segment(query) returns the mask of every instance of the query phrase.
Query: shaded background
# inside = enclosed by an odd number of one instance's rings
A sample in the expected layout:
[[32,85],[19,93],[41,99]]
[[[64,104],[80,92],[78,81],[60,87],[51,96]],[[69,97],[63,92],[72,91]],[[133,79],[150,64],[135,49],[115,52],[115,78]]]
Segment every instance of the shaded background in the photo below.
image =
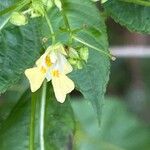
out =
[[[105,99],[102,110],[102,117],[100,126],[96,125],[97,121],[93,110],[89,104],[83,101],[82,100],[82,104],[74,103],[73,106],[75,113],[76,119],[79,124],[78,131],[76,135],[76,149],[85,150],[146,150],[150,150],[150,97],[149,99],[150,91],[150,58],[133,58],[129,57],[121,58],[118,57],[117,60],[111,63],[111,71],[110,78]],[[119,46],[120,48],[126,46],[142,46],[143,48],[150,45],[150,36],[131,32],[125,28],[116,23],[110,18],[107,21],[109,41],[110,43],[110,48],[114,46]],[[134,53],[136,54],[136,48]]]
[[[138,116],[145,120],[145,121],[150,122],[150,113],[149,109],[150,103],[149,93],[150,89],[150,58],[131,58],[128,57],[124,58],[119,58],[114,62],[112,62],[111,72],[109,85],[108,86],[107,95],[113,96],[112,95],[122,98],[123,98],[129,107],[130,111],[131,111],[135,112]],[[150,46],[150,36],[148,35],[144,35],[128,31],[126,28],[122,27],[114,22],[113,20],[109,19],[107,23],[108,23],[108,32],[109,36],[110,46],[142,46],[143,48],[147,46]],[[136,48],[134,53],[136,54]]]

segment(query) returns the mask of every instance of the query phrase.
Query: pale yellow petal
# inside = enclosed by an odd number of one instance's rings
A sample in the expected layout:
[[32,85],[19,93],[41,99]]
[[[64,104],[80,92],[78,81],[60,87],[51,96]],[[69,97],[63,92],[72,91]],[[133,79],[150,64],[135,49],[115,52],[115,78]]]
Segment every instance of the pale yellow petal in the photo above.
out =
[[62,103],[64,102],[66,98],[66,94],[70,93],[74,88],[74,82],[65,75],[64,74],[60,74],[59,77],[54,77],[52,78],[52,82],[55,94],[57,101],[60,101],[58,102]]
[[59,43],[58,43],[54,46],[54,50],[55,50],[64,55],[68,55],[67,54],[63,45]]
[[45,52],[36,62],[36,64],[38,67],[42,65],[43,59],[46,57]]
[[44,54],[36,61],[36,65],[39,66],[41,66],[44,59],[48,54],[50,52],[51,48],[51,47],[52,46],[48,47]]
[[50,56],[52,63],[56,63],[57,59],[58,59],[56,53],[53,51],[51,51],[50,54]]
[[60,51],[63,55],[67,55],[67,54],[63,45],[60,46]]
[[45,78],[45,73],[44,73],[41,71],[40,71],[38,67],[34,67],[34,68],[27,69],[25,70],[25,74],[29,80],[31,89],[32,93],[33,92],[37,91],[41,86]]
[[72,72],[73,69],[69,62],[66,62],[64,66],[64,74],[68,74],[68,73]]

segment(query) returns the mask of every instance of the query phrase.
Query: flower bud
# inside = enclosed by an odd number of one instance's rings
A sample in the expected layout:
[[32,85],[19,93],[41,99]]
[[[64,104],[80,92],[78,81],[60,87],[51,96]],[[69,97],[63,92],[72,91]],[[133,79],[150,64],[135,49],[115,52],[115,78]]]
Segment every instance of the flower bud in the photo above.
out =
[[42,0],[43,4],[47,7],[47,10],[51,9],[53,5],[53,4],[52,0]]
[[91,0],[94,2],[100,1],[98,0]]
[[79,52],[81,59],[87,62],[89,55],[89,51],[87,47],[84,47],[80,48]]
[[79,58],[78,52],[74,49],[73,48],[69,48],[68,56],[71,58],[75,59]]
[[108,1],[109,0],[101,0],[101,2],[102,4]]
[[10,18],[10,22],[13,24],[17,26],[21,26],[27,24],[28,22],[28,21],[25,15],[21,13],[17,12],[13,12]]
[[62,4],[60,0],[54,0],[54,4],[58,7],[61,12],[62,9]]
[[71,65],[75,66],[77,64],[77,60],[72,58],[69,58],[68,60]]
[[78,60],[76,64],[77,69],[83,69],[83,62],[79,60]]
[[40,2],[37,1],[32,3],[32,7],[31,10],[32,8],[31,14],[31,18],[40,17],[40,16],[44,16],[44,11],[43,4]]

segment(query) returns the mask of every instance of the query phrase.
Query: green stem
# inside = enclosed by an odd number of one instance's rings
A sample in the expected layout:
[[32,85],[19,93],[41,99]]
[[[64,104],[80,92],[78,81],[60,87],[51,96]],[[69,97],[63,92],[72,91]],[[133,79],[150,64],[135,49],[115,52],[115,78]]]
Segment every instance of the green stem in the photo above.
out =
[[68,31],[71,31],[71,28],[67,17],[63,10],[61,11],[62,13],[63,18],[66,28],[67,26]]
[[72,33],[73,35],[71,28],[67,17],[63,10],[62,9],[62,14],[65,24],[65,25],[68,30],[70,38],[69,43],[70,45],[72,42]]
[[41,101],[40,109],[41,107],[40,112],[40,150],[45,150],[44,134],[45,120],[45,112],[46,98],[46,93],[47,85],[46,81],[44,81],[42,90]]
[[0,32],[3,28],[8,22],[10,18],[10,15],[9,17],[4,20],[6,21],[2,21],[4,22],[0,25]]
[[36,106],[36,99],[35,94],[32,94],[31,105],[31,115],[30,126],[30,130],[29,145],[29,150],[34,150],[34,145],[35,131],[35,120]]
[[71,45],[72,41],[72,34],[73,34],[69,23],[68,19],[64,10],[64,1],[62,0],[60,0],[62,4],[62,8],[61,13],[62,14],[65,25],[68,30],[70,36],[70,40],[69,42]]
[[133,3],[139,5],[150,7],[150,2],[141,0],[119,0],[124,2]]
[[52,39],[52,44],[56,43],[55,42],[55,34],[51,23],[46,11],[45,12],[45,18],[46,20],[51,33]]
[[117,59],[110,54],[105,52],[106,51],[101,50],[94,46],[93,46],[86,42],[81,39],[78,38],[74,36],[73,35],[69,22],[67,17],[65,13],[63,8],[64,4],[65,3],[61,0],[62,6],[62,12],[61,10],[64,21],[66,27],[67,27],[70,34],[70,43],[72,43],[72,39],[73,39],[87,46],[100,52],[106,55],[112,59],[113,60]]
[[88,43],[77,37],[73,36],[72,38],[78,42],[79,42],[95,50],[104,54],[114,61],[116,58],[109,53],[106,52]]
[[63,17],[65,25],[69,30],[70,32],[71,30],[70,25],[67,17],[64,10],[64,1],[62,0],[60,0],[62,4],[62,8],[61,13]]
[[30,0],[24,0],[20,2],[18,2],[15,4],[1,11],[0,12],[0,16],[1,16],[8,13],[13,11],[16,10],[18,11],[19,10],[25,6],[30,3]]

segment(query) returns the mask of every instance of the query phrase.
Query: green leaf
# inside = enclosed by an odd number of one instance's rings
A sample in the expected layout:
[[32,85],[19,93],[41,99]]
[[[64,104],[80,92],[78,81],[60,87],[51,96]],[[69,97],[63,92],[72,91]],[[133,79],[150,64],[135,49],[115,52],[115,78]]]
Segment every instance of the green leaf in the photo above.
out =
[[15,26],[7,27],[1,31],[0,32],[0,84],[0,93],[1,93],[8,89],[8,87],[12,86],[20,77],[26,68],[27,68],[34,64],[34,62],[37,58],[39,55],[40,45],[40,41],[39,39],[40,35],[38,29],[38,22],[34,23],[32,21],[32,24],[28,24],[27,26],[23,27],[20,28]]
[[75,141],[76,149],[79,150],[92,150],[90,149],[98,150],[102,149],[103,150],[149,150],[150,146],[149,140],[150,138],[150,126],[144,123],[135,116],[128,110],[126,105],[120,99],[116,98],[107,98],[105,101],[105,105],[103,106],[103,110],[100,128],[96,123],[96,118],[93,111],[91,106],[85,101],[83,100],[79,101],[79,100],[72,103],[77,125],[76,129],[77,129],[75,136]]
[[[65,14],[68,20],[68,23],[64,23],[63,17],[59,17],[59,19],[54,17],[59,15],[59,10],[53,10],[49,13],[51,21],[53,24],[54,29],[56,33],[59,33],[61,27],[65,28],[65,25],[69,24],[71,29],[75,30],[77,29],[81,29],[77,32],[76,32],[75,36],[92,45],[107,53],[108,53],[108,43],[107,38],[106,27],[104,21],[95,5],[89,0],[85,1],[86,0],[64,0],[62,16]],[[110,65],[108,56],[107,56],[100,52],[96,51],[93,49],[89,48],[89,58],[87,63],[82,70],[74,70],[70,75],[70,76],[75,83],[76,84],[76,88],[82,93],[87,100],[91,101],[92,105],[93,105],[96,112],[97,112],[99,121],[100,121],[101,107],[105,92],[107,83],[109,78]],[[56,36],[57,41],[61,41],[65,43],[65,45],[68,41],[68,34],[64,33]],[[73,45],[77,46],[81,46],[82,44],[74,41]],[[46,32],[44,36],[49,37],[48,32]]]
[[[72,79],[75,81],[77,88],[84,96],[87,100],[90,100],[96,112],[97,112],[99,121],[100,121],[101,107],[109,77],[110,65],[108,56],[105,55],[100,52],[96,51],[95,50],[90,48],[89,50],[90,52],[88,61],[84,68],[81,70],[77,70],[73,73],[71,75]],[[72,3],[68,4],[66,2],[66,12],[68,15],[69,21],[71,25],[72,28],[80,28],[86,25],[85,29],[80,31],[76,36],[82,39],[88,43],[99,48],[107,53],[108,53],[108,46],[106,29],[103,18],[100,16],[100,12],[98,11],[96,7],[91,1],[77,0]]]
[[12,109],[16,104],[22,95],[26,90],[28,85],[26,84],[26,80],[24,79],[25,80],[21,80],[15,85],[11,88],[5,93],[0,96],[0,128],[1,126],[1,125],[8,117]]
[[[39,56],[39,52],[41,48],[40,39],[39,21],[37,20],[33,20],[27,25],[22,27],[18,27],[11,25],[10,24],[6,25],[9,19],[10,14],[9,13],[3,16],[0,16],[1,19],[0,24],[0,84],[0,93],[4,92],[15,83],[16,83],[26,68],[29,67],[34,64],[34,62],[37,58]],[[6,8],[18,2],[17,0],[12,0],[14,1],[0,1],[0,10],[4,10],[4,8]]]
[[14,149],[19,150],[19,149],[23,149],[27,148],[28,144],[28,140],[29,134],[28,130],[29,126],[29,116],[30,106],[29,108],[30,101],[29,94],[26,93],[20,100],[15,107],[14,107],[9,116],[2,125],[0,131],[0,141],[1,149],[4,150],[10,149],[10,146],[12,150]]
[[[59,150],[65,150],[70,147],[69,146],[73,145],[72,140],[74,132],[75,125],[74,124],[74,116],[71,105],[68,97],[65,102],[66,103],[61,104],[57,102],[55,97],[54,95],[53,88],[50,93],[50,97],[49,95],[47,99],[46,111],[46,115],[45,119],[47,120],[45,123],[45,136],[46,150],[52,150],[50,149]],[[49,88],[48,91],[50,90]]]
[[110,0],[104,4],[104,7],[106,11],[115,21],[128,28],[129,30],[138,32],[142,33],[146,33],[150,34],[150,7],[143,6],[136,4],[125,2],[118,0]]
[[[40,44],[39,38],[41,39],[44,37],[51,37],[51,35],[46,24],[45,18],[39,18],[39,20],[36,19],[35,22],[31,21],[27,26],[19,27],[21,28],[9,26],[2,30],[1,34],[0,49],[3,49],[0,53],[0,69],[0,83],[1,81],[0,90],[1,92],[6,90],[10,86],[19,78],[21,73],[23,73],[26,68],[32,67],[35,62],[35,60],[38,56],[40,48],[39,42]],[[49,13],[49,17],[52,23],[56,36],[57,42],[62,42],[65,44],[67,44],[69,40],[69,33],[63,32],[59,29],[66,26],[65,25],[63,18],[64,13],[67,16],[71,29],[78,31],[75,36],[90,44],[107,53],[108,51],[108,46],[106,29],[104,21],[94,3],[90,0],[84,1],[86,0],[63,0],[63,10],[62,15],[58,8],[53,8]],[[108,56],[107,56],[100,52],[94,50],[90,48],[90,53],[88,62],[85,66],[83,70],[78,71],[74,71],[71,75],[71,77],[74,81],[78,90],[83,93],[86,99],[91,101],[98,115],[100,116],[100,108],[104,95],[109,76],[109,69],[110,65]],[[72,45],[81,46],[82,44],[75,41]],[[39,36],[38,32],[42,32],[43,36]],[[42,27],[37,23],[38,22],[42,22]]]
[[[68,101],[62,105],[56,101],[53,91],[50,91],[50,88],[48,88],[47,93],[47,97],[45,100],[46,104],[44,105],[46,106],[44,111],[45,115],[44,124],[44,136],[45,150],[55,149],[56,150],[61,150],[59,149],[65,150],[70,143],[69,144],[71,136],[72,138],[74,128],[74,124],[71,107]],[[30,110],[31,98],[28,90],[21,98],[17,104],[11,112],[9,116],[3,124],[0,130],[0,146],[1,150],[10,150],[10,146],[12,150],[28,150],[29,148],[29,136],[30,118],[31,108]],[[39,131],[41,122],[40,116],[41,106],[41,91],[39,90],[34,96],[36,104],[36,118],[34,123],[35,127],[35,131],[31,131],[34,133],[35,139],[34,143],[33,143],[36,150],[40,149],[40,135]]]
[[0,23],[0,29],[1,31],[3,27],[8,23],[11,13],[10,12],[15,9],[16,9],[17,5],[19,4],[21,0],[16,0],[6,1],[0,0],[0,18],[1,16]]

